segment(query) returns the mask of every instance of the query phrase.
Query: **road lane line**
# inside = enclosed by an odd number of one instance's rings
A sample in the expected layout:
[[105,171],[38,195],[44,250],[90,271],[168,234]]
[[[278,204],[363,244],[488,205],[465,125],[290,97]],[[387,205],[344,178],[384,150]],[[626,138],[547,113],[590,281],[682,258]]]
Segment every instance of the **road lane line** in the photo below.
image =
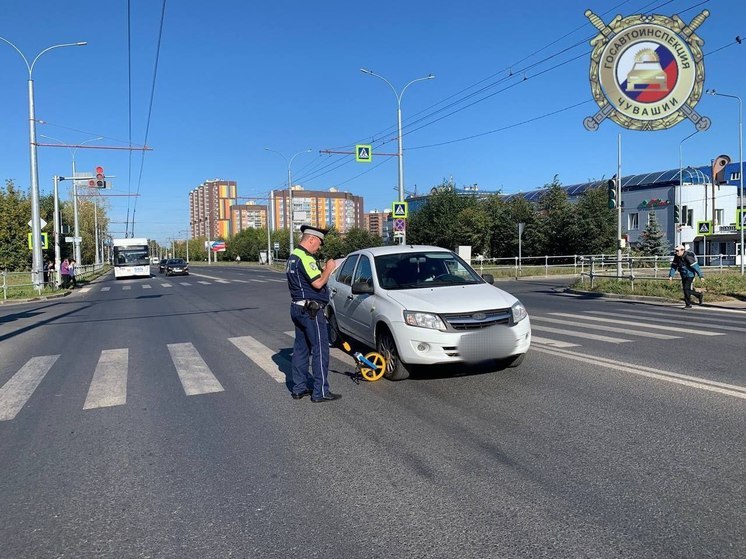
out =
[[131,286],[123,286],[122,289],[125,290],[131,290]]
[[261,368],[266,373],[276,381],[280,383],[285,383],[287,379],[285,374],[281,371],[278,364],[274,361],[275,356],[280,359],[288,363],[286,359],[278,355],[278,353],[265,346],[251,336],[236,337],[228,339],[233,344],[253,362]]
[[[727,325],[719,323],[715,324],[711,323],[695,322],[687,320],[686,322],[687,326],[690,326],[706,328],[711,328],[736,332],[746,332],[746,327],[740,327]],[[672,319],[670,315],[667,317],[661,317],[657,315],[658,317],[641,316],[640,319],[642,319],[657,322],[671,323]],[[584,311],[587,313],[596,315],[615,316],[619,316],[619,313],[615,313],[600,311]],[[625,315],[629,318],[636,318],[638,317],[627,314]]]
[[126,403],[128,363],[128,348],[119,349],[103,350],[95,370],[83,408],[83,410],[122,405]]
[[[531,340],[532,344],[536,343],[544,345],[548,345],[554,347],[562,348],[575,347],[582,347],[578,344],[545,338],[532,335]],[[532,320],[534,317],[532,314]]]
[[216,282],[215,283],[227,284],[231,283],[230,281],[223,279],[218,279],[214,281]]
[[112,288],[108,286],[106,287],[102,287],[101,291],[104,292],[108,291]]
[[249,281],[248,280],[236,279],[231,280],[234,282],[241,283],[249,283]]
[[224,390],[221,384],[213,374],[194,346],[190,343],[178,343],[174,344],[168,344],[167,346],[185,392],[187,396],[209,393],[220,392]]
[[179,282],[181,285],[186,286],[191,286],[191,283],[187,282]]
[[600,357],[586,355],[567,350],[556,348],[549,349],[538,346],[532,346],[531,350],[549,354],[554,357],[558,355],[574,360],[641,376],[655,379],[736,397],[746,400],[746,387],[728,384],[701,378],[643,366],[634,365]]
[[251,278],[253,279],[248,280],[252,282],[266,283],[268,281],[266,280],[255,279]]
[[143,284],[142,287],[144,289],[150,289],[153,287],[149,284]]
[[[265,281],[281,283],[285,283],[288,281],[284,279],[269,279],[267,280],[263,280]],[[254,280],[257,281],[261,281],[259,280]]]
[[706,336],[721,336],[726,334],[718,332],[707,332],[699,330],[690,329],[671,326],[655,325],[622,320],[610,319],[567,313],[549,313],[550,315],[557,316],[561,316],[571,318],[578,318],[586,320],[591,320],[600,322],[618,324],[645,328],[658,329],[662,330]]
[[60,355],[50,355],[31,358],[23,367],[0,388],[0,421],[12,420],[23,407]]
[[570,331],[563,329],[549,327],[536,325],[532,323],[531,326],[532,331],[536,331],[547,332],[572,337],[577,337],[617,344],[622,343],[632,342],[632,340],[619,338],[615,338],[583,332]]
[[211,282],[203,281],[202,280],[198,280],[197,283],[204,285],[211,285]]
[[166,288],[170,288],[174,286],[173,285],[169,283],[161,283],[161,286]]
[[579,327],[596,330],[602,330],[606,332],[613,332],[636,336],[665,340],[679,339],[682,336],[674,336],[666,334],[661,334],[654,332],[650,332],[614,327],[606,325],[590,324],[582,322],[559,319],[552,318],[534,315],[531,316],[532,321],[547,322]]

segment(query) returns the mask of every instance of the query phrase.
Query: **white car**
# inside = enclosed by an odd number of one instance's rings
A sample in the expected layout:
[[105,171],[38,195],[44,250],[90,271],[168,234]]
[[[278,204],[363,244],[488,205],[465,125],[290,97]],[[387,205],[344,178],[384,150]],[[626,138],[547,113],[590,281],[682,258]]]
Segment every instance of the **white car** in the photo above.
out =
[[329,280],[330,302],[328,309],[331,343],[339,343],[344,338],[350,337],[378,350],[387,360],[386,379],[399,380],[409,377],[409,366],[498,360],[508,366],[519,366],[531,344],[530,320],[524,306],[512,295],[492,285],[493,277],[487,274],[483,278],[453,252],[439,247],[397,245],[364,249],[349,254]]

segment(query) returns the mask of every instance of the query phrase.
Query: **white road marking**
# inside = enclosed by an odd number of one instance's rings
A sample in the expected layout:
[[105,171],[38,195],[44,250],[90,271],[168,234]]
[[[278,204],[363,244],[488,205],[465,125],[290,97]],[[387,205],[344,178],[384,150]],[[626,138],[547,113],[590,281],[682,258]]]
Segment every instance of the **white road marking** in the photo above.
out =
[[551,315],[558,316],[562,316],[572,318],[580,318],[586,320],[590,320],[608,323],[619,324],[638,327],[664,330],[672,332],[676,332],[707,336],[720,336],[724,335],[723,333],[709,332],[698,330],[670,326],[656,325],[620,320],[610,319],[567,313],[550,313]]
[[[281,283],[285,283],[288,281],[285,279],[268,279],[264,281]],[[262,281],[260,280],[253,280],[256,281]]]
[[112,288],[108,286],[106,287],[102,287],[101,291],[104,292],[108,291]]
[[549,332],[549,333],[560,334],[564,336],[577,337],[618,344],[621,343],[631,342],[632,340],[619,338],[615,338],[599,335],[582,332],[569,331],[565,329],[563,329],[541,326],[535,324],[531,324],[532,331]]
[[[562,348],[575,347],[582,347],[578,344],[577,344],[544,338],[532,335],[531,342],[536,343],[543,345],[548,345],[554,347]],[[534,317],[532,314],[532,320]]]
[[249,283],[249,281],[247,280],[235,279],[231,280],[234,282],[241,283]]
[[221,384],[213,374],[194,346],[190,343],[167,344],[167,346],[185,392],[187,396],[209,393],[220,392],[224,390]]
[[[694,322],[687,320],[685,325],[690,326],[706,328],[710,328],[738,332],[746,332],[746,327],[742,327],[732,326],[720,323],[712,323]],[[641,319],[657,322],[670,323],[675,319],[669,315],[668,317],[661,317],[659,315],[641,317]],[[612,316],[619,316],[618,313],[599,311],[584,311],[590,314]],[[633,317],[627,314],[625,315],[631,318]],[[653,313],[645,313],[649,315]],[[653,316],[659,316],[657,318]],[[742,321],[740,324],[744,324]]]
[[214,281],[216,282],[214,283],[218,283],[225,284],[232,283],[230,281],[223,279],[218,279]]
[[186,286],[191,286],[191,283],[187,282],[179,282],[181,285]]
[[123,286],[122,289],[125,290],[131,290],[131,286]]
[[84,410],[121,405],[126,403],[128,363],[128,348],[119,349],[103,350],[94,373],[83,408]]
[[149,284],[143,284],[142,287],[144,289],[150,289],[153,287]]
[[86,288],[82,288],[78,291],[81,293],[86,293],[90,291],[92,289],[89,287],[84,287]]
[[546,353],[555,357],[559,355],[574,360],[641,376],[655,379],[736,397],[746,400],[746,387],[728,384],[701,378],[643,366],[634,365],[596,356],[592,357],[567,350],[556,348],[551,349],[539,347],[531,347],[536,351]]
[[0,388],[0,421],[12,420],[23,407],[60,355],[50,355],[31,358],[23,367]]
[[229,338],[229,341],[233,344],[252,361],[261,368],[271,377],[276,381],[282,383],[286,383],[286,375],[280,370],[279,366],[273,358],[277,353],[260,343],[254,338],[250,336]]
[[253,279],[253,278],[248,281],[255,282],[266,283],[267,281],[268,280]]
[[205,285],[211,285],[211,283],[206,281],[203,281],[199,280],[201,281],[197,281],[197,283]]
[[162,283],[161,286],[167,288],[173,287],[173,285],[169,283]]
[[611,332],[664,340],[678,339],[681,336],[676,336],[636,330],[632,330],[628,328],[619,328],[606,325],[590,324],[582,322],[551,318],[547,317],[532,315],[531,317],[532,321],[547,322],[596,330],[602,330],[606,332]]

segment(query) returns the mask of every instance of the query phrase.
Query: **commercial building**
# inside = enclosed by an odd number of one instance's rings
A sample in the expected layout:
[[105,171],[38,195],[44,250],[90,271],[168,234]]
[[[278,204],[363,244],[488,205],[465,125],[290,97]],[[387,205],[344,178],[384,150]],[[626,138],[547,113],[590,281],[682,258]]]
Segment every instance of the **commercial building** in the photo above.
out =
[[236,182],[219,179],[212,179],[204,182],[189,193],[189,221],[191,238],[208,237],[212,239],[221,238],[227,238],[231,233],[231,206],[235,205],[237,200]]
[[[331,188],[327,191],[318,191],[304,190],[299,184],[292,187],[293,220],[294,230],[298,230],[301,224],[307,223],[322,228],[336,228],[339,232],[344,233],[355,227],[360,228],[364,227],[364,203],[363,198],[347,192],[340,192],[335,188]],[[285,189],[272,191],[273,207],[273,221],[275,229],[287,228],[290,222],[289,191]]]

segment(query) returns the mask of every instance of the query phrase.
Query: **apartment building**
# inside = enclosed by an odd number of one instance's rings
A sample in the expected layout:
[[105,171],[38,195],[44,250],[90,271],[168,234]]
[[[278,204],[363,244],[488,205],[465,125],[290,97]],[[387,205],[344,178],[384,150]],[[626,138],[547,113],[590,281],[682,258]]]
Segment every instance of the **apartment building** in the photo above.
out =
[[212,239],[219,238],[227,238],[231,233],[231,207],[237,203],[237,182],[219,179],[212,179],[204,182],[189,193],[189,221],[191,238],[208,237]]
[[[327,191],[318,191],[304,190],[300,184],[292,187],[292,197],[294,230],[298,230],[301,224],[307,223],[316,226],[326,228],[336,228],[339,232],[344,233],[355,227],[360,228],[365,227],[364,206],[364,201],[362,197],[358,196],[332,188]],[[287,228],[290,221],[289,190],[273,190],[273,221],[275,229]]]

